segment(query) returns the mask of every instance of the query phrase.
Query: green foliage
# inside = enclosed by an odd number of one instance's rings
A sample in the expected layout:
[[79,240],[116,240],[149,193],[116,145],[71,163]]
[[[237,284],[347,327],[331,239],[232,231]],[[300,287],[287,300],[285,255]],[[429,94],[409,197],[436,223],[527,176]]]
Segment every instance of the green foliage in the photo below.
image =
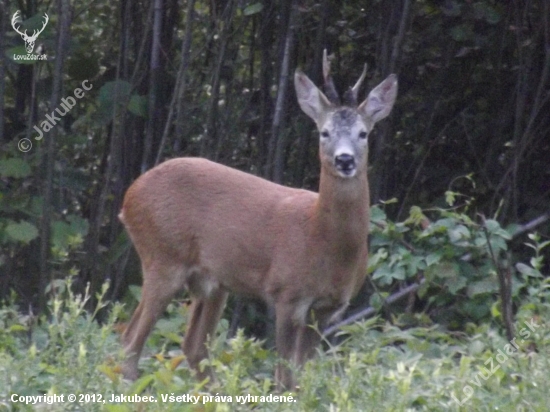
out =
[[26,177],[31,174],[31,169],[29,163],[24,160],[20,158],[8,158],[0,161],[0,176],[7,178],[12,177],[17,178],[21,178]]
[[262,11],[264,7],[263,3],[257,2],[259,3],[254,3],[249,5],[244,8],[243,13],[246,16],[248,16],[256,14]]
[[[31,289],[38,283],[34,277],[36,273],[37,243],[43,203],[42,197],[38,191],[28,189],[33,185],[35,177],[32,171],[37,169],[42,157],[37,153],[30,153],[27,158],[21,158],[18,152],[8,151],[0,155],[0,178],[4,179],[0,184],[0,252],[0,267],[7,262],[11,263],[10,272],[16,272],[15,267],[27,265],[32,266],[33,270],[26,270],[24,278],[12,277],[15,286],[22,282],[28,282],[33,286],[26,291],[31,295],[36,292]],[[88,221],[82,217],[79,211],[65,205],[63,212],[54,213],[51,225],[51,236],[52,260],[55,264],[54,269],[59,273],[67,274],[73,271],[78,256],[89,229]],[[65,181],[67,188],[71,186],[71,179],[67,176]],[[14,266],[14,261],[18,261]]]
[[38,236],[38,229],[31,223],[24,221],[17,223],[9,220],[4,229],[6,234],[10,240],[17,242],[21,242],[27,244]]
[[[84,309],[90,298],[88,292],[83,296],[74,294],[71,290],[72,282],[57,282],[49,287],[56,293],[48,305],[48,314],[38,318],[28,315],[22,315],[11,305],[4,306],[0,311],[0,321],[2,333],[0,337],[0,399],[5,405],[12,394],[20,395],[102,393],[106,395],[114,391],[119,378],[112,380],[102,371],[117,359],[119,351],[116,337],[113,332],[113,325],[122,307],[114,305],[107,320],[101,325],[94,320],[99,312],[108,306],[103,300],[108,284],[104,285],[102,293],[97,296],[98,303],[93,312],[89,313]],[[56,410],[71,409],[70,404],[60,405]],[[87,410],[101,410],[98,406]]]
[[137,116],[147,117],[147,96],[141,96],[132,92],[132,86],[128,81],[118,80],[105,83],[99,90],[98,101],[98,108],[94,115],[95,121],[102,125],[107,124],[113,120],[116,110],[123,111],[126,109],[131,113]]
[[[498,267],[506,262],[511,272],[513,302],[520,303],[533,279],[544,276],[539,272],[543,265],[543,250],[550,242],[540,242],[540,237],[529,235],[535,241],[527,245],[536,252],[529,264],[518,262],[514,267],[502,257],[507,255],[512,234],[493,219],[484,219],[480,222],[473,221],[463,210],[435,208],[424,210],[413,205],[407,218],[402,222],[394,222],[388,219],[380,207],[372,208],[369,272],[376,283],[383,290],[403,283],[425,279],[418,291],[418,295],[426,304],[424,311],[436,314],[436,321],[446,323],[455,328],[461,328],[465,321],[487,321],[498,315],[495,305],[499,299]],[[375,294],[371,298],[371,305],[380,309],[382,299]],[[448,199],[450,205],[454,203],[454,196]],[[444,315],[437,314],[444,308]]]
[[[273,372],[277,359],[274,351],[266,350],[260,342],[246,338],[241,332],[226,342],[227,322],[221,322],[215,337],[210,343],[210,357],[202,363],[213,369],[217,380],[199,382],[193,376],[175,342],[164,335],[166,329],[179,329],[186,314],[179,305],[172,305],[162,324],[153,331],[152,340],[158,345],[155,352],[150,344],[139,365],[143,375],[135,382],[123,381],[118,372],[121,352],[114,326],[121,307],[114,306],[101,326],[94,319],[106,305],[98,295],[99,303],[90,315],[83,309],[90,295],[79,296],[71,293],[71,282],[57,282],[50,287],[58,294],[48,304],[49,314],[39,319],[22,315],[11,303],[0,307],[0,405],[11,410],[34,410],[48,407],[52,410],[117,411],[152,410],[173,411],[249,411],[328,410],[353,411],[376,410],[493,410],[514,411],[519,409],[544,410],[550,385],[546,374],[550,364],[549,326],[544,321],[550,313],[548,306],[537,317],[525,312],[518,318],[516,340],[509,342],[487,325],[465,324],[467,334],[450,332],[440,325],[403,329],[375,318],[344,327],[340,333],[341,342],[336,345],[328,343],[297,375],[299,390],[277,394],[274,387]],[[109,401],[112,395],[154,396],[156,403],[70,403],[26,406],[10,402],[10,395],[71,394],[100,394]],[[268,395],[287,396],[286,402],[266,402]],[[194,396],[196,404],[177,396]],[[237,402],[237,396],[250,396]]]
[[[547,226],[524,242],[510,239],[513,229],[504,222],[525,222],[548,212],[548,183],[548,112],[545,2],[445,1],[410,2],[410,8],[379,0],[363,3],[327,1],[300,5],[290,66],[301,65],[320,79],[319,57],[326,46],[336,57],[333,66],[339,90],[354,83],[364,61],[369,63],[367,82],[372,86],[391,69],[399,74],[400,94],[391,120],[374,131],[371,174],[373,198],[394,197],[372,210],[372,237],[369,269],[377,290],[369,299],[373,308],[384,309],[384,300],[401,286],[422,280],[413,314],[392,306],[394,327],[374,321],[350,326],[347,340],[307,366],[301,376],[301,395],[293,410],[426,410],[459,409],[447,393],[452,387],[459,399],[488,356],[500,347],[498,330],[489,327],[501,319],[497,271],[509,269],[515,314],[519,323],[549,315],[549,291]],[[17,150],[17,140],[26,136],[28,126],[55,108],[49,107],[54,81],[56,9],[39,39],[50,56],[49,61],[12,61],[13,53],[26,54],[21,38],[9,28],[4,40],[4,132],[0,154],[0,272],[4,294],[13,286],[29,306],[39,293],[38,231],[43,208],[42,187],[52,183],[51,265],[52,273],[50,316],[37,322],[9,305],[0,308],[0,392],[14,383],[24,392],[79,391],[88,384],[104,393],[182,393],[268,393],[273,390],[272,367],[276,361],[272,352],[240,335],[226,345],[223,335],[228,325],[222,321],[208,361],[220,378],[209,387],[194,381],[178,349],[187,309],[172,303],[147,343],[148,355],[140,362],[144,375],[135,385],[122,382],[109,358],[119,351],[110,332],[97,325],[59,279],[81,270],[82,279],[112,277],[123,285],[132,269],[124,270],[129,245],[117,219],[123,190],[137,176],[146,150],[155,156],[163,130],[169,131],[161,157],[199,154],[262,176],[271,148],[280,145],[285,156],[284,183],[316,190],[318,175],[316,139],[298,112],[289,88],[280,136],[297,144],[284,144],[271,135],[275,98],[280,80],[285,27],[289,3],[248,0],[236,4],[234,12],[200,0],[188,16],[186,10],[165,8],[158,66],[151,70],[153,20],[149,2],[133,2],[131,14],[116,2],[93,1],[73,16],[61,87],[66,97],[87,78],[93,86],[57,127],[53,181],[46,182],[43,164],[48,133],[25,154]],[[528,341],[540,352],[510,361],[478,390],[464,409],[545,410],[547,342],[541,331]],[[208,405],[204,410],[289,410],[288,405]],[[179,67],[187,17],[191,18],[191,55],[186,68]],[[22,27],[39,29],[43,19],[40,11]],[[86,271],[83,261],[94,251],[92,270]],[[134,410],[133,405],[109,405],[109,410]],[[182,405],[159,404],[158,408],[182,410]],[[155,100],[154,117],[149,119],[149,102]],[[478,218],[473,209],[495,219]],[[395,326],[416,326],[403,332]],[[96,348],[104,338],[105,348]]]

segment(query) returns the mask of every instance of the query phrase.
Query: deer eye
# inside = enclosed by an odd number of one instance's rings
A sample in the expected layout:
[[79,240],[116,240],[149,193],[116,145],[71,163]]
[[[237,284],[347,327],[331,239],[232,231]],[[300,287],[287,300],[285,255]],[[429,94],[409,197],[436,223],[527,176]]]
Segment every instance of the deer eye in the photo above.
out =
[[359,134],[359,138],[363,139],[367,138],[367,132],[363,131],[362,130]]
[[329,138],[330,136],[329,132],[327,130],[323,130],[321,133],[321,136],[324,138]]

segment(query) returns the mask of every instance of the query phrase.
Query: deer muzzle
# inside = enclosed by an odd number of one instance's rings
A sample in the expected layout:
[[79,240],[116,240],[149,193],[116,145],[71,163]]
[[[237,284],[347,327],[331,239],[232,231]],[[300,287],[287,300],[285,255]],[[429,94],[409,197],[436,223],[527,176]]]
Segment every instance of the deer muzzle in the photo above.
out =
[[356,168],[356,164],[354,156],[347,154],[341,154],[335,157],[335,165],[338,172],[345,176],[352,176],[355,172]]

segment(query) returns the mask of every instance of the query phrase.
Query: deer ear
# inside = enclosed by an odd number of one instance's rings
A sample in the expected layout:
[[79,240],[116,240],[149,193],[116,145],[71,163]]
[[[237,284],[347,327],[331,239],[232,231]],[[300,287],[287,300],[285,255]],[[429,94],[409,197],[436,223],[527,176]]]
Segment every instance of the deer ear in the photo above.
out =
[[397,77],[395,74],[391,74],[381,83],[370,92],[366,100],[358,107],[358,111],[363,115],[370,119],[375,123],[383,119],[388,116],[392,109],[397,95]]
[[296,92],[299,104],[302,110],[317,123],[324,114],[328,111],[331,106],[331,104],[327,98],[300,69],[296,70],[294,80]]

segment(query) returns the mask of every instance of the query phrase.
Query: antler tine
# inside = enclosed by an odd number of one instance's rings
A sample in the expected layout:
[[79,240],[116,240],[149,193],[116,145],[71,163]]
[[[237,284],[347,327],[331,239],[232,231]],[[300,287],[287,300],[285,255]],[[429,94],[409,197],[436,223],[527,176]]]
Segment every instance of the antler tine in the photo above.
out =
[[327,97],[332,104],[340,105],[340,99],[337,92],[332,79],[330,75],[330,61],[328,58],[326,49],[324,49],[323,54],[323,67],[324,89]]
[[46,12],[45,14],[44,12],[45,20],[41,29],[39,30],[35,30],[34,29],[32,38],[36,39],[40,33],[44,30],[49,20],[49,17]]
[[46,12],[45,14],[44,12],[45,20],[46,21],[44,21],[42,29],[39,31],[42,32],[45,28],[45,27],[49,21],[49,17]]
[[324,80],[326,81],[330,74],[330,62],[328,59],[327,53],[327,49],[325,48],[323,51],[323,64],[322,62],[323,74]]
[[351,106],[357,106],[358,104],[358,93],[361,86],[366,76],[367,70],[367,64],[365,64],[361,75],[356,84],[345,93],[344,98],[345,102]]
[[355,95],[356,97],[358,92],[366,76],[367,70],[367,65],[365,62],[364,66],[363,71],[360,77],[354,86],[353,85],[352,91]]
[[20,18],[19,14],[20,12],[18,9],[12,18],[12,21],[11,21],[13,29],[18,33],[18,34],[23,35],[27,32],[23,33],[20,30],[19,32],[19,27],[17,27],[15,26]]

